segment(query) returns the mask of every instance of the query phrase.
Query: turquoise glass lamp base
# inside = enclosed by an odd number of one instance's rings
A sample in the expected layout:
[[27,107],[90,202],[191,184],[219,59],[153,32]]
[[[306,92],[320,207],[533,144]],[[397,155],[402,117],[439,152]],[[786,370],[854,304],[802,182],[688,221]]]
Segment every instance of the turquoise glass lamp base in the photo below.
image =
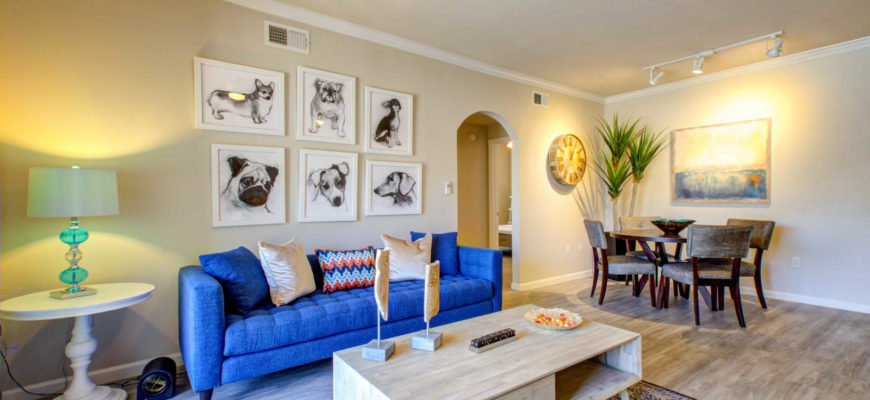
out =
[[78,246],[87,240],[89,235],[87,231],[79,227],[77,217],[71,217],[71,227],[63,231],[59,236],[61,241],[71,247],[64,256],[69,265],[67,269],[63,270],[59,275],[59,279],[64,283],[70,285],[67,289],[50,292],[50,297],[58,299],[66,299],[96,294],[96,289],[83,287],[78,284],[82,282],[88,277],[88,271],[78,266],[79,261],[82,259],[83,255]]

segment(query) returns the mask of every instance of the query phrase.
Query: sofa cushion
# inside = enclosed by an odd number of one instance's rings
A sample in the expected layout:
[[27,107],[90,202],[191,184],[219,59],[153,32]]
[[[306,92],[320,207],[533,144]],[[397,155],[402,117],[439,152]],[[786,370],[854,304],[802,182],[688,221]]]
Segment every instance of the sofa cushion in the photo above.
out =
[[[431,261],[440,261],[440,271],[441,275],[452,275],[459,274],[459,255],[457,240],[457,232],[447,232],[449,233],[432,234],[432,252]],[[411,231],[411,240],[417,240],[427,234]]]
[[313,292],[316,288],[315,281],[303,245],[294,238],[282,245],[274,245],[261,240],[258,244],[261,264],[270,289],[270,293],[273,304],[278,305],[286,304],[300,297]]
[[389,281],[394,281],[417,280],[425,278],[426,265],[431,262],[431,252],[432,238],[429,234],[419,239],[412,241],[396,238],[386,234],[381,235],[386,250],[389,250]]
[[375,250],[373,246],[360,249],[339,251],[333,250],[316,249],[317,256],[324,275],[324,283],[322,291],[326,293],[356,288],[367,287],[374,285],[375,269]]
[[[237,314],[227,314],[224,355],[233,356],[271,349],[346,332],[375,326],[377,310],[372,287],[367,287],[329,293],[316,292],[279,307],[267,304],[258,309],[243,315]],[[440,283],[440,308],[441,312],[491,299],[493,295],[492,282],[460,275],[443,276]],[[422,321],[424,280],[390,282],[389,323],[410,318],[418,318]]]
[[240,247],[230,251],[219,253],[201,255],[199,259],[204,271],[219,281],[224,289],[229,305],[233,310],[243,313],[247,312],[255,308],[270,297],[269,288],[259,260],[251,251],[244,247]]

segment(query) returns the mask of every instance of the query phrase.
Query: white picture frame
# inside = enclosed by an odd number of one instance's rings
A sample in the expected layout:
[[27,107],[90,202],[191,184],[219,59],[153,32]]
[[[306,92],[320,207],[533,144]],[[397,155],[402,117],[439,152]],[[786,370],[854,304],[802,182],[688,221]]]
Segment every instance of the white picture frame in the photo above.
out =
[[[355,92],[356,82],[355,77],[338,74],[306,67],[298,66],[297,71],[297,140],[356,145],[356,96]],[[314,96],[319,93],[323,96]]]
[[283,72],[274,71],[235,64],[199,57],[194,57],[195,106],[195,128],[233,132],[284,136],[286,129],[285,122],[286,96]]
[[299,203],[298,218],[300,222],[353,221],[357,221],[357,199],[358,157],[357,153],[299,149]]
[[[281,147],[246,146],[223,144],[211,144],[212,212],[212,226],[216,227],[286,223],[286,204],[287,190],[286,186],[285,149]],[[266,201],[262,200],[265,191]]]
[[413,138],[414,134],[413,109],[413,94],[394,91],[366,86],[365,91],[365,152],[370,153],[404,156],[413,156]]
[[423,172],[421,163],[409,163],[367,160],[365,164],[366,176],[364,193],[366,201],[365,210],[365,215],[369,216],[392,215],[407,215],[422,214],[423,189]]

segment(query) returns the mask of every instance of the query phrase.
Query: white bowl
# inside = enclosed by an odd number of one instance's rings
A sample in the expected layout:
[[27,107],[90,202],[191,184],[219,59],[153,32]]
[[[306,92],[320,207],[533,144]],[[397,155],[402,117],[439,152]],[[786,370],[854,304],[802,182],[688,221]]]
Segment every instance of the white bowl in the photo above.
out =
[[[579,326],[583,319],[578,315],[572,312],[559,308],[550,308],[532,307],[524,313],[524,318],[533,325],[540,328],[551,330],[570,330]],[[561,314],[565,314],[566,321],[573,322],[575,324],[568,326],[555,326],[547,324],[540,324],[534,321],[539,314],[543,314],[548,317],[555,319],[559,319]]]

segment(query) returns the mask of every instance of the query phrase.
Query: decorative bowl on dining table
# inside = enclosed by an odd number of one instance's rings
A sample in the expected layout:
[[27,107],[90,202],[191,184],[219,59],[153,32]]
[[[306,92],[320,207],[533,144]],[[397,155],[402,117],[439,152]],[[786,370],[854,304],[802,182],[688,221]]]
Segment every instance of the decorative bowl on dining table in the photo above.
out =
[[695,220],[689,219],[676,219],[658,218],[651,221],[654,225],[664,232],[665,235],[677,235],[684,229],[690,225],[695,222]]

